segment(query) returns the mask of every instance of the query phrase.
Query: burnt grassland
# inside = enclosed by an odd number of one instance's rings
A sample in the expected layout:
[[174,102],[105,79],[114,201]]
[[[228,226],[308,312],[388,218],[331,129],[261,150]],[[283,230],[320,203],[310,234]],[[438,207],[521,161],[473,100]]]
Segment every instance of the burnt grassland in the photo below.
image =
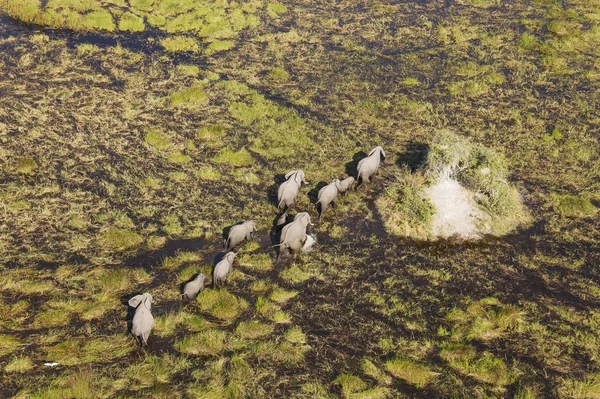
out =
[[[0,396],[37,398],[144,397],[239,398],[247,397],[348,398],[426,397],[594,398],[600,396],[600,283],[599,279],[600,135],[600,3],[593,1],[498,2],[493,0],[389,2],[380,1],[215,3],[138,0],[39,2],[26,9],[18,2],[0,0],[0,7],[16,19],[61,29],[32,28],[3,18],[0,55]],[[376,201],[422,162],[428,141],[445,128],[505,154],[512,179],[532,213],[533,223],[519,231],[470,243],[412,241],[387,234]],[[315,228],[317,249],[291,261],[276,262],[269,235],[276,213],[272,198],[284,172],[302,167],[312,186],[302,189],[298,209],[317,214],[310,200],[317,185],[352,172],[357,160],[377,144],[390,156],[373,183],[343,197]],[[248,243],[236,260],[228,286],[215,290],[210,287],[191,303],[180,302],[180,287],[200,272],[208,273],[222,249],[222,228],[253,217],[260,227],[257,243]],[[139,350],[127,332],[127,298],[147,291],[153,293],[155,324],[148,350]]]

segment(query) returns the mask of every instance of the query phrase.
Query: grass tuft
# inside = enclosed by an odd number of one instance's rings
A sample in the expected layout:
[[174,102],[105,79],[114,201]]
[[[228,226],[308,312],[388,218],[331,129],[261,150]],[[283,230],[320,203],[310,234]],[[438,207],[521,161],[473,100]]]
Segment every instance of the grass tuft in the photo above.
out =
[[581,196],[566,194],[561,195],[557,194],[551,194],[550,199],[553,206],[556,212],[563,216],[570,217],[590,217],[596,214],[598,210],[589,199]]
[[218,329],[210,329],[194,334],[185,336],[182,340],[175,342],[175,348],[179,351],[188,355],[205,356],[214,356],[226,349],[227,343],[227,333]]
[[4,368],[5,373],[24,373],[29,371],[34,368],[33,363],[29,357],[23,356],[13,358],[8,362]]
[[197,298],[198,305],[201,311],[205,312],[221,320],[232,321],[248,308],[248,304],[245,300],[238,298],[234,295],[223,289],[217,290],[205,290],[200,293]]
[[174,93],[170,97],[170,104],[174,106],[199,107],[203,107],[209,104],[209,96],[202,87],[198,86],[192,86],[192,87],[185,89],[180,90]]
[[27,157],[23,157],[18,160],[18,162],[16,168],[17,172],[21,174],[31,174],[38,168],[38,164],[37,163],[33,158]]
[[254,160],[252,156],[245,148],[235,151],[230,148],[225,148],[218,153],[214,159],[215,163],[223,165],[229,165],[235,167],[240,167],[249,166],[253,164]]
[[269,335],[274,331],[274,326],[269,324],[262,323],[257,321],[251,321],[247,322],[240,322],[236,328],[236,334],[244,339],[256,339],[264,337]]
[[137,32],[141,32],[145,30],[145,25],[143,19],[132,13],[126,12],[121,17],[119,21],[119,30],[124,31]]
[[100,235],[98,241],[100,245],[108,250],[122,251],[139,246],[143,241],[142,237],[134,231],[112,227],[103,231]]
[[386,362],[386,368],[393,376],[403,380],[408,383],[418,388],[422,388],[436,378],[440,374],[431,370],[426,366],[413,360],[399,358],[395,358]]
[[199,46],[197,40],[191,37],[181,36],[172,36],[160,40],[160,43],[167,52],[172,52],[176,53],[185,52],[199,52]]

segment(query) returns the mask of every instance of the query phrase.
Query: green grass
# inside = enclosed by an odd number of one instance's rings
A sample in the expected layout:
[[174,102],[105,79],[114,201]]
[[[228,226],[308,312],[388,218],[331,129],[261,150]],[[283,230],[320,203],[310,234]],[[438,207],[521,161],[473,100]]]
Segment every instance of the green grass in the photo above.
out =
[[191,335],[187,335],[181,340],[175,343],[175,348],[179,351],[188,355],[203,356],[215,356],[227,348],[227,334],[221,330],[215,329],[210,329]]
[[23,357],[17,357],[13,358],[8,362],[4,368],[5,373],[24,373],[29,371],[35,367],[29,357],[21,356]]
[[303,270],[297,265],[293,265],[280,272],[280,278],[286,282],[292,284],[299,284],[308,280],[314,276],[310,272]]
[[418,388],[422,388],[436,379],[439,373],[433,371],[423,364],[409,359],[395,358],[386,362],[386,368],[393,376],[402,380]]
[[118,26],[119,30],[124,31],[137,32],[141,32],[145,30],[145,25],[143,19],[131,13],[124,13],[120,18]]
[[282,288],[277,286],[273,286],[272,293],[271,291],[270,299],[278,303],[282,304],[287,302],[291,299],[296,297],[299,293],[299,291],[293,290],[286,290]]
[[32,174],[39,166],[36,161],[32,158],[28,157],[23,157],[18,160],[16,167],[17,172],[21,174]]
[[17,350],[21,346],[21,342],[16,336],[12,335],[2,334],[0,337],[0,356],[5,356],[3,355],[9,354]]
[[115,25],[113,17],[108,11],[104,10],[97,10],[86,14],[80,20],[79,24],[83,30],[103,30],[111,32],[115,30]]
[[45,348],[46,356],[45,358],[49,361],[58,363],[64,366],[70,366],[95,362],[108,362],[125,356],[133,350],[132,341],[127,337],[123,335],[119,336],[110,336],[88,340],[82,340],[70,339]]
[[225,321],[232,321],[238,317],[241,313],[247,309],[248,305],[246,301],[240,298],[223,289],[217,290],[205,290],[198,295],[197,300],[199,309],[203,312],[209,313],[212,316]]
[[170,104],[174,106],[202,107],[207,105],[209,101],[209,96],[206,92],[204,88],[199,86],[192,86],[192,87],[178,91],[170,95]]
[[287,82],[290,78],[290,74],[284,69],[280,68],[274,68],[269,72],[268,77],[268,79],[274,83],[283,83]]
[[143,238],[139,234],[134,231],[112,227],[110,227],[102,232],[98,238],[98,242],[100,245],[108,250],[123,251],[139,246],[143,242]]
[[584,197],[566,194],[562,195],[556,194],[552,194],[550,199],[556,212],[563,216],[572,217],[590,217],[595,215],[598,210],[589,199]]
[[167,135],[158,129],[149,129],[144,136],[144,140],[146,143],[160,151],[163,151],[171,147],[172,144]]
[[178,72],[185,76],[197,77],[200,73],[200,69],[198,66],[194,65],[178,65],[177,68]]
[[197,40],[191,37],[183,36],[175,36],[173,37],[168,37],[160,40],[160,43],[164,49],[168,52],[178,53],[183,52],[199,52],[200,48]]
[[280,323],[285,324],[290,323],[291,320],[289,315],[285,312],[275,303],[266,299],[263,297],[258,297],[256,305],[256,309],[257,313],[266,318],[276,323]]
[[257,321],[252,321],[248,322],[240,322],[236,328],[236,334],[244,339],[256,339],[264,337],[269,335],[274,331],[274,326],[269,324],[262,323]]
[[205,54],[209,56],[214,54],[220,52],[226,51],[231,49],[235,46],[235,42],[230,40],[219,40],[211,42],[204,51]]
[[199,168],[196,172],[195,171],[197,177],[202,181],[216,181],[221,180],[222,176],[221,172],[217,169],[211,166],[207,166]]
[[435,211],[435,207],[422,191],[426,183],[424,176],[419,173],[412,174],[409,170],[405,169],[396,176],[396,181],[387,187],[383,195],[376,199],[376,204],[378,209],[382,216],[386,230],[395,235],[417,238],[426,238],[431,237],[431,221]]
[[258,254],[252,254],[244,253],[239,257],[237,258],[239,265],[249,269],[261,272],[271,271],[273,267],[273,262],[269,254],[262,253]]
[[226,148],[219,151],[219,152],[214,159],[215,163],[223,165],[227,165],[235,167],[240,167],[249,166],[253,164],[254,160],[251,154],[244,148],[237,151],[230,148]]
[[199,253],[195,252],[182,251],[178,251],[173,257],[167,257],[162,260],[162,268],[169,270],[173,270],[178,268],[187,263],[200,262],[204,259]]

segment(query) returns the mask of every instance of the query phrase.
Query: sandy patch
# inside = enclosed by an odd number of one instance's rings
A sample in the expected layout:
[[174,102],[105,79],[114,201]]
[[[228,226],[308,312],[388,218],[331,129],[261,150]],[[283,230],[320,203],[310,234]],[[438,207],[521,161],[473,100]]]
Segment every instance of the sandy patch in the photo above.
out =
[[436,212],[433,217],[432,229],[435,236],[445,238],[455,237],[453,238],[474,239],[481,237],[477,227],[478,222],[482,219],[483,215],[474,202],[473,195],[456,181],[451,179],[443,179],[434,185],[426,189],[425,193],[430,199],[436,208]]

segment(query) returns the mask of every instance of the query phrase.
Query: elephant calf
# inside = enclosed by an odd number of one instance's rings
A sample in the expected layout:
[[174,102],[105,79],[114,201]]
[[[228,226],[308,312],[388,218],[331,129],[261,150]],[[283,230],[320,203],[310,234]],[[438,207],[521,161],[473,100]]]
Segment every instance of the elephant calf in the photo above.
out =
[[231,251],[230,250],[223,258],[215,267],[213,273],[213,285],[216,289],[218,282],[222,282],[222,283],[226,282],[228,274],[231,272],[233,263],[236,253]]
[[364,158],[360,160],[357,166],[358,175],[356,180],[358,181],[360,178],[360,186],[367,181],[371,182],[373,176],[377,171],[382,161],[385,161],[386,157],[384,150],[381,146],[377,146],[369,153],[368,157]]
[[185,286],[182,294],[184,299],[191,300],[195,298],[204,288],[204,284],[206,280],[206,278],[203,273],[200,273],[195,279],[187,283]]
[[340,184],[338,188],[339,193],[343,194],[354,187],[356,181],[354,177],[350,176],[340,182]]
[[310,252],[312,249],[313,245],[314,245],[316,240],[315,239],[312,235],[307,235],[306,238],[305,242],[301,250],[303,252]]
[[280,243],[279,246],[281,246],[279,254],[281,255],[283,249],[286,249],[293,253],[300,251],[307,240],[307,229],[311,222],[310,215],[306,212],[302,212],[295,215],[294,221],[284,226],[281,233]]
[[302,184],[308,185],[308,183],[305,179],[304,171],[300,170],[295,170],[289,172],[285,175],[286,181],[281,184],[278,189],[278,207],[279,211],[283,211],[290,207],[294,205],[300,188]]
[[254,221],[250,220],[234,226],[230,229],[227,240],[226,245],[227,251],[230,251],[238,245],[252,238],[256,230],[256,225]]
[[338,179],[333,179],[329,184],[320,189],[318,193],[318,199],[317,204],[320,204],[319,221],[330,203],[334,206],[339,192],[341,181]]
[[141,337],[142,343],[148,345],[147,341],[153,326],[154,320],[151,311],[151,306],[154,301],[150,293],[145,293],[142,295],[137,295],[131,298],[128,302],[129,306],[136,308],[132,323],[131,333],[138,339]]

